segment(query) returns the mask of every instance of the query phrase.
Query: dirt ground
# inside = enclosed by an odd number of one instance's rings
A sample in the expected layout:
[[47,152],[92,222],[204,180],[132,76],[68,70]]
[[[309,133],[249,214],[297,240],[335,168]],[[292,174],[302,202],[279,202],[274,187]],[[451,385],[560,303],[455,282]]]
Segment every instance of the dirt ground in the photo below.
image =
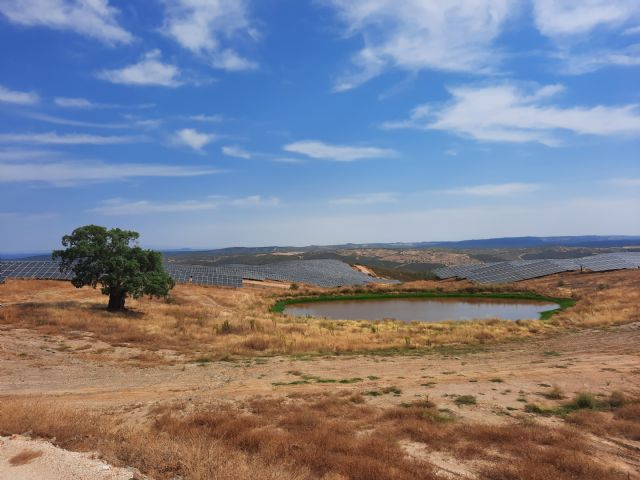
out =
[[[581,392],[590,392],[599,399],[620,391],[629,399],[640,399],[640,317],[617,325],[585,326],[572,325],[552,333],[488,345],[454,346],[450,348],[393,355],[375,353],[307,356],[282,355],[195,361],[182,353],[162,352],[171,362],[140,362],[146,353],[140,345],[108,344],[89,331],[51,333],[0,323],[0,414],[4,402],[35,401],[124,418],[129,422],[141,421],[159,409],[178,404],[181,409],[213,404],[240,409],[252,401],[294,401],[298,398],[320,398],[324,395],[358,396],[365,406],[383,412],[416,402],[433,402],[441,412],[451,412],[459,425],[506,426],[529,422],[553,429],[565,427],[567,421],[559,415],[541,415],[526,408],[534,404],[546,409],[557,408]],[[26,437],[12,440],[3,437],[0,444],[0,478],[110,479],[131,478],[131,470],[118,470],[84,454],[71,453],[40,442],[34,447]],[[590,455],[613,472],[610,476],[568,474],[557,478],[603,478],[640,479],[640,437],[598,432],[591,428],[582,431],[588,437]],[[405,456],[427,462],[435,470],[435,478],[469,479],[478,478],[510,479],[519,477],[482,475],[482,462],[463,461],[456,453],[439,451],[408,436],[397,440]],[[533,285],[540,290],[553,287],[580,290],[583,277],[566,280],[540,280]],[[7,459],[23,450],[43,450],[44,454],[24,466],[9,466]],[[52,462],[69,475],[37,475]],[[281,478],[377,478],[354,475],[306,477],[291,475]],[[474,397],[475,404],[464,404],[457,399],[464,396]],[[29,298],[19,298],[20,302],[39,300],[37,291]],[[73,293],[81,300],[83,290]],[[555,397],[550,391],[563,392]],[[84,476],[74,473],[78,467]]]
[[131,468],[116,468],[96,458],[95,454],[71,452],[59,448],[44,440],[36,440],[16,435],[11,437],[0,437],[0,478],[10,480],[32,480],[36,479],[59,480],[131,480],[138,471]]

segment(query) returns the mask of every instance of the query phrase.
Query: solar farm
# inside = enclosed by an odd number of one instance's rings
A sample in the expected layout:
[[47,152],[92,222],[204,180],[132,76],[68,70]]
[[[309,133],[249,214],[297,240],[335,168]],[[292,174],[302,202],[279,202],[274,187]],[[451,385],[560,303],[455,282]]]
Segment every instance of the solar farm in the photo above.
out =
[[439,268],[433,271],[441,279],[450,279],[454,278],[465,279],[482,284],[492,284],[516,282],[545,276],[563,272],[580,271],[598,272],[640,268],[640,252],[620,252],[595,255],[586,257],[567,259],[520,260],[479,264],[471,264]]
[[[232,264],[213,267],[164,263],[164,269],[178,283],[190,283],[200,285],[208,285],[241,288],[243,279],[265,281],[276,281],[308,284],[327,288],[342,286],[365,285],[371,283],[396,283],[395,281],[375,278],[353,269],[349,264],[338,260],[295,260],[266,265],[254,265]],[[60,273],[58,261],[0,261],[0,278],[56,280],[67,280],[71,278],[71,273]]]

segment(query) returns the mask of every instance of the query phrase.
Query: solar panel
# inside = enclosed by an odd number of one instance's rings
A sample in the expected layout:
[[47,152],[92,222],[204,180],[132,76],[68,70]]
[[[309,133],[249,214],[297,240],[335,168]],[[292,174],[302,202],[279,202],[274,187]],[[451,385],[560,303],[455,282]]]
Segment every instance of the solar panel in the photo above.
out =
[[[238,276],[245,279],[265,281],[266,280],[301,283],[315,285],[323,287],[334,287],[350,285],[365,285],[369,283],[398,283],[394,280],[377,279],[356,270],[346,263],[336,259],[318,259],[314,260],[294,260],[262,265],[227,264],[213,267],[195,266],[187,266],[194,272],[203,269],[212,269],[221,275]],[[172,263],[166,264],[166,268],[178,267],[182,265]]]
[[468,279],[480,283],[505,283],[537,278],[561,272],[581,270],[596,271],[607,271],[640,268],[640,252],[617,252],[570,259],[519,260],[484,264],[470,264],[439,268],[433,271],[441,279],[458,277]]
[[[63,280],[70,280],[73,275],[71,272],[60,272],[58,262],[50,261],[12,261],[8,262],[0,262],[0,270],[5,278],[28,279]],[[217,272],[215,268],[201,267],[193,269],[188,266],[176,266],[170,265],[165,268],[168,274],[178,283],[189,283],[205,285],[211,285],[235,287],[237,288],[242,287],[242,277],[235,275],[231,275]]]

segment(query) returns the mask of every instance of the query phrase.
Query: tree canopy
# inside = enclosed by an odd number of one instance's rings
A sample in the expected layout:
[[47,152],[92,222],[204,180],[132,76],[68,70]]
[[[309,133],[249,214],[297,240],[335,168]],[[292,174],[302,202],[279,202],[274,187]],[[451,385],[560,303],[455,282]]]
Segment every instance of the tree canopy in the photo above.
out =
[[100,285],[102,293],[109,296],[108,310],[115,311],[124,309],[127,296],[138,298],[144,295],[167,297],[175,281],[163,270],[161,253],[151,250],[143,249],[134,243],[139,239],[139,232],[124,230],[117,228],[109,229],[95,225],[87,225],[76,229],[69,235],[62,236],[62,245],[66,248],[53,251],[52,258],[61,260],[60,271],[73,273],[72,284],[78,288],[90,285],[93,289]]

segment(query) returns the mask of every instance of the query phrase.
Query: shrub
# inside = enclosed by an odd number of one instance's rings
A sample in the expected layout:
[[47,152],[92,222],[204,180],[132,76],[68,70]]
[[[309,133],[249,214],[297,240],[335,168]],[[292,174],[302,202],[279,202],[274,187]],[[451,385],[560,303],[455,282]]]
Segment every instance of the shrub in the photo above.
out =
[[596,409],[597,403],[595,398],[592,394],[585,392],[577,394],[573,401],[569,406],[578,409]]
[[476,405],[476,397],[472,395],[462,395],[455,398],[454,403],[459,406],[466,405]]

